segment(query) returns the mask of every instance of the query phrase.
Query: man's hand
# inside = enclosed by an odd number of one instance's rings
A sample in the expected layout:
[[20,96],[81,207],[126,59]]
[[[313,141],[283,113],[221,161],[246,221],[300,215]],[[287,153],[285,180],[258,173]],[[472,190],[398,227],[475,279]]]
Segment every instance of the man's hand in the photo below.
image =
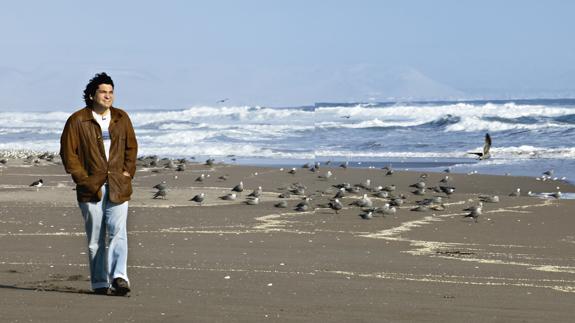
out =
[[127,171],[123,171],[123,173],[122,173],[124,176],[131,177],[131,176]]

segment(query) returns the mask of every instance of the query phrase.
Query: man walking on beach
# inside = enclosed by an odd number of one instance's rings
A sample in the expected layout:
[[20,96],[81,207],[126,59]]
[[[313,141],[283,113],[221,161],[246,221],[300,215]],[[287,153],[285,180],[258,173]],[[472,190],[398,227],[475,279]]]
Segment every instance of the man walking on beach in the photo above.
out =
[[[135,174],[136,167],[137,143],[131,122],[126,112],[112,106],[114,98],[114,82],[105,72],[95,75],[89,82],[84,91],[85,108],[78,110],[69,117],[62,133],[60,153],[66,172],[71,174],[76,186],[76,194],[85,224],[85,228],[88,241],[89,260],[92,290],[97,294],[107,294],[111,291],[115,295],[123,296],[131,291],[127,274],[127,226],[128,202],[132,193],[131,181]],[[108,235],[108,252],[106,252],[106,231]]]

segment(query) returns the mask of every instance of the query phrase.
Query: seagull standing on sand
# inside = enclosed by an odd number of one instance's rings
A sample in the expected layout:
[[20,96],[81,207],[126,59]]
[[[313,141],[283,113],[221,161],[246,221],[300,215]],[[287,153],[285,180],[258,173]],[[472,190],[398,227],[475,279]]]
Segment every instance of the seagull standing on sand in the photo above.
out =
[[242,191],[243,193],[244,188],[243,183],[241,180],[240,183],[232,188],[231,190],[235,192],[241,193]]
[[482,213],[483,202],[479,202],[479,204],[474,206],[469,207],[463,210],[470,212],[467,214],[463,216],[465,217],[470,217],[474,219],[476,223],[478,222],[478,218]]
[[329,207],[334,210],[337,215],[339,213],[337,212],[343,208],[343,207],[342,203],[337,198],[332,201],[329,202]]
[[327,180],[332,177],[333,173],[332,172],[328,170],[324,175],[319,175],[318,178]]
[[336,199],[343,198],[345,195],[345,188],[341,187],[337,192],[334,197],[334,199]]
[[519,188],[517,188],[516,191],[513,192],[508,195],[514,197],[519,197],[521,195],[520,191],[521,193],[521,189]]
[[205,192],[204,194],[203,192],[199,194],[194,196],[190,201],[193,201],[199,203],[201,205],[205,198]]
[[450,195],[454,193],[455,189],[455,187],[449,186],[440,186],[439,189],[449,197]]
[[467,154],[472,154],[477,155],[479,160],[482,160],[487,159],[491,157],[490,153],[490,149],[492,144],[492,141],[490,136],[489,133],[486,133],[485,138],[483,150],[482,152],[472,152]]
[[257,186],[259,187],[253,191],[253,192],[248,195],[248,197],[253,197],[257,198],[261,196],[262,192],[262,188],[261,186]]
[[311,204],[310,203],[311,199],[308,197],[306,197],[305,200],[297,204],[295,208],[296,211],[304,212],[309,210],[311,208]]
[[373,204],[371,200],[367,195],[368,194],[364,194],[362,198],[351,203],[349,204],[352,205],[360,207],[372,207]]

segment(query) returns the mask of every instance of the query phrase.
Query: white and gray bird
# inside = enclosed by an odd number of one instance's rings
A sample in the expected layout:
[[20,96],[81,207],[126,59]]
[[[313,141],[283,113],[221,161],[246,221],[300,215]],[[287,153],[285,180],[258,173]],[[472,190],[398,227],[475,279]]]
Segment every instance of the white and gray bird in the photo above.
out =
[[343,204],[337,198],[332,201],[329,202],[329,207],[334,210],[337,215],[340,209],[341,210],[343,208]]
[[360,207],[372,207],[373,203],[365,193],[362,198],[355,201],[349,204],[350,205],[352,205]]
[[200,176],[195,179],[196,182],[202,182],[204,181],[206,176],[205,175],[203,172]]
[[439,186],[441,192],[445,193],[448,197],[454,193],[455,191],[455,187],[449,186]]
[[369,220],[373,218],[373,211],[366,211],[368,212],[361,213],[360,216],[365,220]]
[[256,189],[247,196],[250,197],[255,197],[257,198],[261,196],[262,192],[262,188],[261,186],[257,186],[259,187]]
[[245,202],[245,204],[250,205],[258,205],[259,203],[259,198],[257,197],[249,199],[248,198]]
[[401,198],[395,198],[390,201],[390,205],[395,206],[400,206],[404,204],[404,200]]
[[243,192],[244,188],[243,183],[241,180],[240,183],[233,187],[231,190],[235,192]]
[[341,187],[337,192],[334,197],[334,199],[336,199],[343,198],[345,195],[345,188]]
[[236,193],[230,193],[223,196],[218,197],[223,200],[227,200],[230,201],[235,200],[237,196],[236,197]]
[[332,177],[333,173],[332,172],[328,170],[325,174],[321,175],[318,176],[318,178],[326,180],[328,180]]
[[519,188],[517,188],[516,191],[513,192],[508,195],[514,197],[519,197],[521,194],[521,189]]
[[490,136],[489,133],[486,133],[484,141],[484,145],[483,150],[482,152],[471,152],[467,154],[472,154],[477,155],[479,160],[482,160],[487,159],[491,157],[490,153],[490,149],[492,144],[492,141]]
[[161,183],[157,184],[154,186],[153,187],[154,189],[161,190],[165,190],[167,189],[167,185],[166,181],[162,181]]
[[311,198],[307,197],[303,201],[297,204],[295,208],[296,211],[304,212],[310,210],[311,208],[311,203],[310,205]]
[[425,195],[426,191],[425,187],[421,188],[419,188],[414,191],[411,192],[415,195]]
[[383,188],[384,191],[392,192],[396,190],[396,185],[392,184],[393,185],[388,185],[384,187]]
[[483,196],[479,196],[479,198],[482,202],[489,203],[498,203],[500,200],[498,195],[481,195]]
[[426,182],[422,180],[421,180],[416,183],[409,185],[409,187],[413,187],[419,189],[424,189],[426,186]]
[[464,215],[464,217],[470,217],[474,219],[477,224],[478,220],[478,219],[482,212],[483,203],[481,202],[480,201],[477,205],[471,206],[463,210],[469,212],[468,214]]
[[381,209],[381,211],[380,211],[384,216],[391,215],[395,215],[397,211],[396,207],[390,205],[389,203],[385,203]]
[[383,198],[387,198],[389,197],[389,193],[390,192],[386,191],[380,190],[382,191],[379,191],[373,194],[374,197]]
[[191,199],[189,200],[192,201],[199,203],[201,205],[205,198],[205,193],[202,192],[202,193],[196,195]]

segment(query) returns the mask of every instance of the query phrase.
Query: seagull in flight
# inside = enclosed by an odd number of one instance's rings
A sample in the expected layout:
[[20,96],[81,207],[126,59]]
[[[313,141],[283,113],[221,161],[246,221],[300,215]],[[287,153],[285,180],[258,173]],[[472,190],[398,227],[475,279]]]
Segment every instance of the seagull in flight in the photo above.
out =
[[225,98],[225,99],[218,100],[217,103],[223,103],[229,100],[229,98]]
[[482,160],[487,159],[491,157],[490,153],[490,149],[492,144],[492,141],[490,136],[489,133],[486,133],[485,137],[485,141],[484,145],[483,150],[482,152],[471,152],[467,154],[472,154],[477,155],[479,160]]

